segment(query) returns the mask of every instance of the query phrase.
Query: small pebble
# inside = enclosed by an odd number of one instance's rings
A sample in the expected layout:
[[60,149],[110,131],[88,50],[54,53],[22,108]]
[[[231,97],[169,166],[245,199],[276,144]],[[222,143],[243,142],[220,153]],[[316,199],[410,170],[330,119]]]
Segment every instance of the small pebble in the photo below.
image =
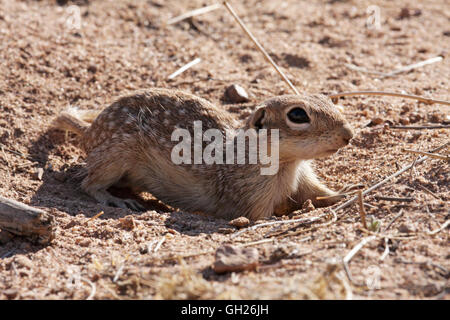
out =
[[374,126],[384,123],[384,119],[380,118],[381,117],[375,117],[377,118],[373,118],[368,126]]
[[398,231],[401,233],[413,233],[415,230],[406,224],[405,223],[403,224],[398,227]]
[[249,101],[249,97],[245,89],[240,86],[236,84],[233,84],[226,89],[225,94],[226,97],[229,102],[238,103],[245,102]]
[[3,293],[6,297],[6,298],[11,300],[17,297],[18,293],[17,289],[11,288],[9,289],[7,289],[3,291]]
[[230,221],[229,224],[229,225],[234,226],[238,228],[242,228],[248,226],[250,223],[249,219],[242,216]]
[[215,272],[218,273],[235,272],[247,270],[251,270],[255,269],[258,265],[259,257],[259,251],[255,248],[246,248],[238,247],[230,245],[226,245],[218,248],[215,255],[215,261],[212,267]]

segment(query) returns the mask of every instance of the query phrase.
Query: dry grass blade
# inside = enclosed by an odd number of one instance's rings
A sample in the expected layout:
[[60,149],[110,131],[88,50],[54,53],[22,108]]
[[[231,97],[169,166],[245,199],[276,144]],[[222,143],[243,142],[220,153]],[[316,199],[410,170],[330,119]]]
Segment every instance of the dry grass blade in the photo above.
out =
[[298,91],[284,73],[276,64],[266,51],[258,41],[253,35],[228,2],[224,1],[223,3],[224,5],[240,26],[248,37],[251,39],[258,49],[263,55],[265,58],[272,66],[278,73],[282,78],[285,81],[295,94],[299,95]]
[[125,265],[123,262],[119,267],[112,281],[114,283],[118,280],[123,271]]
[[422,185],[418,185],[419,189],[420,188],[426,193],[430,195],[436,199],[441,201],[443,200],[430,190],[424,186]]
[[379,196],[375,196],[375,199],[380,200],[388,201],[403,202],[410,202],[414,201],[414,198],[410,197],[397,197]]
[[405,72],[431,64],[442,61],[444,57],[440,56],[436,56],[438,57],[431,58],[417,63],[402,67],[389,73],[385,74],[382,78],[397,75],[397,74]]
[[436,56],[438,57],[431,58],[417,63],[402,67],[398,69],[391,72],[381,72],[365,69],[367,68],[357,66],[352,64],[345,64],[347,68],[351,69],[352,70],[369,74],[380,76],[381,79],[388,77],[389,77],[405,72],[427,65],[442,61],[444,57],[440,56]]
[[343,259],[344,269],[346,272],[347,276],[350,281],[351,282],[355,284],[355,283],[351,275],[348,263],[358,251],[360,251],[363,246],[369,242],[377,238],[373,235],[362,239]]
[[388,256],[390,251],[389,246],[389,240],[388,238],[384,238],[385,245],[385,249],[383,253],[380,258],[381,262],[382,261]]
[[391,226],[395,221],[403,215],[403,209],[401,209],[399,213],[390,221],[384,230],[385,233]]
[[441,227],[432,231],[427,231],[425,232],[429,235],[434,235],[438,233],[448,227],[450,223],[450,220],[447,220]]
[[307,218],[303,218],[287,220],[275,221],[264,223],[258,224],[242,230],[238,232],[233,234],[230,239],[236,238],[237,237],[246,232],[257,229],[258,228],[268,226],[280,224],[299,223],[311,223],[321,219],[321,218],[325,217],[329,215],[329,213],[325,213],[315,217]]
[[418,238],[416,233],[409,234],[404,234],[394,235],[384,234],[367,230],[362,228],[358,228],[358,230],[359,230],[370,235],[371,235],[375,236],[379,238],[385,238],[395,240],[409,240]]
[[195,65],[201,62],[201,59],[199,58],[197,58],[195,59],[181,67],[173,73],[172,74],[168,76],[169,81],[170,80],[176,77],[190,68]]
[[420,130],[439,129],[445,129],[450,128],[450,125],[446,125],[444,124],[442,125],[438,125],[420,126],[390,126],[389,128],[393,129],[410,130]]
[[450,162],[450,156],[443,155],[420,151],[407,149],[402,149],[402,151],[409,153],[420,155],[425,155],[431,158],[433,158],[443,160],[448,162],[449,160]]
[[359,96],[363,95],[374,96],[391,96],[404,98],[409,99],[417,100],[423,102],[427,104],[432,104],[434,103],[448,105],[450,106],[450,102],[446,101],[422,97],[421,96],[404,94],[390,92],[376,91],[355,91],[353,92],[345,92],[333,94],[329,94],[328,96],[332,99],[337,99],[341,97],[350,96]]
[[86,299],[87,300],[92,300],[96,293],[96,288],[95,284],[88,279],[81,277],[80,280],[86,282],[91,287],[91,291],[89,295]]
[[367,229],[366,218],[366,214],[363,203],[363,194],[361,190],[358,190],[358,196],[359,210],[362,223],[364,228]]
[[360,67],[352,64],[346,63],[345,66],[350,69],[356,71],[365,73],[370,74],[372,74],[380,76],[386,76],[389,74],[385,73],[376,71],[369,70],[363,67]]
[[[428,159],[428,156],[424,156],[414,161],[409,165],[399,170],[378,183],[372,186],[363,192],[362,195],[365,195],[369,193],[383,185],[393,179],[399,176],[414,166],[423,162]],[[335,208],[334,210],[337,211],[347,207],[357,200],[359,196],[356,196]],[[445,148],[450,144],[448,143],[445,144],[433,150],[432,151],[432,152],[436,152]]]
[[160,241],[159,241],[155,247],[153,252],[155,253],[159,250],[161,246],[164,242],[166,239],[166,238],[164,235]]
[[169,25],[174,24],[189,18],[203,14],[207,13],[220,8],[222,4],[217,3],[211,5],[196,9],[190,11],[178,16],[172,18],[168,20],[166,24]]
[[88,219],[88,223],[89,222],[96,219],[105,213],[103,212],[105,211],[102,211],[100,212],[94,216]]

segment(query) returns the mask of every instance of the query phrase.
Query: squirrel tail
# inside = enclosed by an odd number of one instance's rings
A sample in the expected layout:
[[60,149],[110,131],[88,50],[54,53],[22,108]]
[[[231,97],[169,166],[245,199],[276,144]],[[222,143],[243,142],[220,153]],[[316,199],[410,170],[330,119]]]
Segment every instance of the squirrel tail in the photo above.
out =
[[69,107],[68,109],[60,113],[60,115],[54,120],[53,126],[58,129],[72,132],[78,135],[83,135],[90,126],[90,125],[96,118],[101,111],[89,110],[80,110],[74,107]]

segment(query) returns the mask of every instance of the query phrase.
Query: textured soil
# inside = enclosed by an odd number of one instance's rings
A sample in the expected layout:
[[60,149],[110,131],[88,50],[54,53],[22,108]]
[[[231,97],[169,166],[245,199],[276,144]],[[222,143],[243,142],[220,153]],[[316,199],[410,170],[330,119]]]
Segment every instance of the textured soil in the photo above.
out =
[[[361,248],[348,263],[349,278],[343,269],[342,259],[369,234],[363,231],[357,204],[337,212],[337,221],[327,217],[314,224],[291,224],[261,227],[231,238],[237,229],[224,220],[180,211],[163,204],[149,194],[140,195],[149,210],[143,213],[99,205],[80,190],[77,176],[85,157],[75,136],[51,129],[52,120],[69,105],[100,110],[128,91],[152,87],[178,88],[201,96],[244,119],[260,101],[272,96],[290,93],[289,88],[268,64],[224,8],[166,27],[165,22],[172,17],[208,4],[204,1],[26,1],[0,0],[0,195],[43,209],[55,217],[56,238],[49,246],[37,245],[24,238],[16,237],[0,245],[0,299],[137,299],[170,298],[233,299],[449,299],[449,229],[443,225],[449,218],[449,163],[439,159],[429,159],[364,197],[367,214],[381,225],[381,233]],[[395,91],[449,101],[450,8],[446,0],[421,1],[413,4],[409,1],[250,1],[231,3],[251,30],[301,92],[320,93],[365,90]],[[449,107],[437,104],[430,105],[400,98],[360,96],[338,100],[356,133],[351,143],[333,156],[316,161],[316,171],[326,184],[335,189],[354,184],[362,184],[367,188],[414,161],[418,156],[402,151],[406,149],[429,151],[448,142],[449,129],[405,130],[389,128],[395,125],[449,125]],[[254,270],[218,275],[211,269],[215,250],[223,243],[250,245],[259,250],[259,266]],[[444,60],[386,78],[349,68],[347,63],[369,71],[386,72],[441,55]],[[224,100],[225,88],[234,83],[242,85],[250,96],[250,103],[234,104]],[[202,58],[200,63],[170,81],[168,75],[195,58]],[[380,9],[379,29],[375,28],[369,7],[374,5]],[[295,212],[294,217],[312,217],[328,211],[321,210]],[[378,197],[413,198],[410,202],[382,200]],[[104,215],[90,219],[103,210]],[[129,191],[115,190],[120,195]]]

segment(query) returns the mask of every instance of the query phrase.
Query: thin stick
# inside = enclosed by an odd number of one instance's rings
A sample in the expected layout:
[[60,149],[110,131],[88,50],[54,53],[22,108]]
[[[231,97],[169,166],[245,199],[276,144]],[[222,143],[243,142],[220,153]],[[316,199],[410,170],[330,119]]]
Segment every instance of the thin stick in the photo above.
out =
[[435,199],[440,200],[442,201],[443,200],[430,190],[424,186],[422,185],[418,185],[418,187],[419,187],[428,194],[434,197]]
[[361,218],[362,223],[364,228],[367,229],[366,218],[366,214],[363,203],[363,195],[361,190],[358,190],[358,196],[359,210]]
[[334,98],[338,98],[346,96],[357,96],[361,95],[378,96],[388,96],[401,97],[403,98],[417,100],[423,102],[427,104],[431,104],[436,103],[440,104],[449,105],[450,107],[450,102],[446,101],[422,97],[421,96],[404,94],[390,92],[374,91],[355,91],[353,92],[343,92],[334,94],[330,94],[327,96],[333,99]]
[[418,63],[413,64],[403,67],[400,68],[384,75],[383,77],[388,77],[401,73],[405,72],[427,65],[442,61],[443,59],[443,57],[442,56],[438,56],[433,58],[432,58],[422,61]]
[[297,223],[310,223],[319,220],[324,217],[329,215],[329,213],[328,212],[315,217],[307,218],[303,218],[287,220],[274,221],[265,223],[258,224],[242,230],[238,232],[233,234],[230,239],[236,238],[237,237],[243,233],[252,230],[254,230],[261,227],[280,224]]
[[[386,183],[391,180],[402,174],[413,167],[413,166],[421,163],[428,159],[428,156],[423,156],[418,159],[409,165],[403,168],[376,184],[372,186],[363,192],[362,191],[362,195],[365,195],[378,188]],[[356,196],[351,199],[340,205],[333,210],[337,211],[347,207],[357,200],[359,196]],[[447,147],[450,143],[447,143],[433,150],[432,151],[432,152],[436,152],[443,149]]]
[[166,24],[169,25],[174,24],[186,19],[199,15],[207,13],[220,8],[222,4],[217,3],[215,4],[196,9],[187,12],[181,15],[172,18],[168,20]]
[[377,237],[373,235],[365,238],[354,247],[343,259],[343,261],[344,269],[350,281],[350,282],[354,283],[353,279],[351,275],[348,263],[353,257],[364,245],[373,240]]
[[450,128],[450,125],[445,125],[445,124],[443,125],[439,125],[421,126],[390,126],[389,128],[393,129],[412,130],[418,130],[437,129],[445,129]]
[[409,234],[405,234],[405,236],[401,236],[404,234],[400,234],[399,236],[392,236],[387,234],[383,234],[376,232],[370,231],[362,228],[358,228],[358,230],[359,230],[370,235],[373,235],[379,238],[385,238],[395,240],[406,240],[417,239],[417,235],[419,234],[415,233],[410,235]]
[[363,246],[369,242],[377,238],[373,235],[362,239],[363,240],[359,242],[343,259],[344,263],[348,263],[358,251],[360,251]]
[[414,150],[406,149],[402,149],[402,151],[409,153],[421,155],[425,155],[430,157],[431,158],[439,159],[441,160],[450,161],[450,157],[448,156],[437,154],[426,152]]
[[183,66],[170,75],[169,74],[168,79],[172,79],[184,72],[193,66],[201,62],[201,59],[199,58],[197,58]]
[[271,238],[267,239],[263,239],[256,241],[245,243],[237,246],[241,247],[245,247],[259,244],[272,242],[276,240],[275,238]]
[[344,65],[346,66],[346,67],[352,70],[365,73],[372,74],[380,76],[387,76],[388,74],[389,73],[385,73],[376,71],[369,70],[363,67],[355,66],[357,65],[349,64],[348,63]]
[[160,241],[159,241],[155,247],[154,251],[152,252],[156,253],[158,251],[165,240],[166,238],[164,235]]
[[391,226],[395,221],[403,215],[403,207],[398,214],[390,221],[386,227],[383,232],[386,232]]
[[423,66],[442,61],[444,57],[440,56],[439,56],[432,58],[413,64],[402,67],[391,72],[381,72],[369,70],[363,67],[361,67],[351,64],[345,64],[345,66],[352,70],[365,73],[381,76],[381,78],[385,78],[388,77],[393,76],[400,73],[409,71]]
[[92,220],[96,219],[105,213],[103,212],[105,211],[102,211],[100,212],[94,216],[89,219],[88,218],[88,222],[92,221]]
[[388,201],[405,202],[410,202],[414,201],[414,198],[410,197],[401,198],[399,197],[395,197],[379,196],[375,196],[375,199],[380,200]]
[[425,232],[429,235],[434,235],[438,233],[447,227],[450,223],[450,219],[448,220],[439,228],[432,231],[427,231]]
[[95,295],[96,291],[96,287],[94,283],[90,281],[90,280],[83,277],[81,277],[80,280],[85,282],[90,285],[91,289],[91,291],[89,295],[86,299],[87,300],[92,300]]
[[112,281],[114,283],[118,280],[123,271],[124,265],[126,264],[122,263],[119,267]]
[[385,245],[385,249],[381,257],[380,258],[381,262],[382,261],[388,256],[390,251],[389,247],[389,243],[387,242],[389,242],[388,238],[384,238]]
[[224,5],[249,38],[251,39],[258,49],[263,55],[265,58],[274,68],[295,94],[299,95],[299,92],[283,72],[276,64],[273,60],[250,31],[245,25],[244,23],[239,17],[231,6],[227,1],[222,2]]

